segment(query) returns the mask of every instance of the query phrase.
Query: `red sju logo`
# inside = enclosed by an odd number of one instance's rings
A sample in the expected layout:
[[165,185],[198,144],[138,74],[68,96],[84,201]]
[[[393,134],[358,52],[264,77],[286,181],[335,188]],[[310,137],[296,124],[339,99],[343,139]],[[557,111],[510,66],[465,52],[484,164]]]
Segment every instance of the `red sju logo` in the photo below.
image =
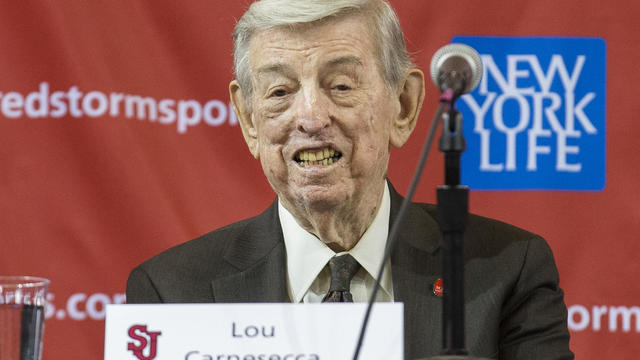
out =
[[[135,341],[133,341],[128,343],[127,349],[133,353],[139,360],[154,360],[157,354],[157,337],[162,333],[159,331],[148,331],[146,325],[133,325],[128,330],[129,337]],[[143,352],[148,346],[149,350],[144,352],[148,354],[144,356]]]

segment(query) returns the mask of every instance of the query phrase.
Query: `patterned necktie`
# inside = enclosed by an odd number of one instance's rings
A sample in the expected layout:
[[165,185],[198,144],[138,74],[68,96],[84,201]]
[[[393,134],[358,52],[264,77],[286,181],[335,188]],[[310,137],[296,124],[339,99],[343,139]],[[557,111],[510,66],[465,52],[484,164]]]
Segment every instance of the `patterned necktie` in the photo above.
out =
[[322,301],[325,302],[353,302],[352,294],[350,292],[350,282],[353,277],[360,268],[360,264],[349,254],[344,254],[346,255],[335,256],[329,260],[329,264],[331,275],[331,282],[329,291]]

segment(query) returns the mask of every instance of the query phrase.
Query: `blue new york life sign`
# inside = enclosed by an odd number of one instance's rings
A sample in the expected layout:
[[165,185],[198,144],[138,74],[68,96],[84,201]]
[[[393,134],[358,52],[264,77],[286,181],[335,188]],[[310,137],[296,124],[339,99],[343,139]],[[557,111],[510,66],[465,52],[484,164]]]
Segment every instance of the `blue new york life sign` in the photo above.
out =
[[462,96],[456,105],[464,117],[464,133],[468,148],[461,158],[462,182],[472,189],[497,190],[602,190],[605,185],[605,120],[606,48],[604,40],[598,38],[482,37],[458,36],[451,42],[468,44],[481,54],[484,73],[480,84],[472,93]]

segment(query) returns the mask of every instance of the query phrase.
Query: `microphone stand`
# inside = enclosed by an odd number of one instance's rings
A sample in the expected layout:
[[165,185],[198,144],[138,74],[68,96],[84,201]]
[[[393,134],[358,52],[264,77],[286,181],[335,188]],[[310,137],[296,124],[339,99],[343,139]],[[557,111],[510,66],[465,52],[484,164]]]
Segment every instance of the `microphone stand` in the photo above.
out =
[[463,134],[462,123],[462,115],[455,108],[455,97],[453,91],[449,90],[442,93],[441,101],[449,103],[449,110],[442,115],[442,135],[439,145],[439,150],[444,154],[445,176],[445,184],[438,187],[437,192],[437,199],[439,223],[443,237],[444,250],[443,257],[443,355],[426,359],[429,360],[482,360],[481,358],[469,357],[465,345],[464,318],[464,288],[463,237],[467,222],[468,214],[468,201],[469,187],[460,184],[460,157],[467,147]]

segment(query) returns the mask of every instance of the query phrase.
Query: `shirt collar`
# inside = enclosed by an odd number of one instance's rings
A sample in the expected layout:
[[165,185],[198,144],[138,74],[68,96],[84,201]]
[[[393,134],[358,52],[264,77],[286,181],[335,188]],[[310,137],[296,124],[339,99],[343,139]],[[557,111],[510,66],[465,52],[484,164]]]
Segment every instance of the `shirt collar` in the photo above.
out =
[[[285,243],[287,258],[287,275],[289,295],[292,302],[296,303],[300,302],[313,282],[328,262],[336,253],[315,236],[304,229],[298,224],[292,214],[278,201],[279,216]],[[348,251],[360,264],[372,278],[376,278],[385,248],[387,242],[390,212],[390,198],[388,186],[385,182],[383,195],[379,209],[372,223],[363,235],[354,248]],[[388,294],[392,294],[392,283],[390,271],[385,271],[381,283],[381,289]]]

